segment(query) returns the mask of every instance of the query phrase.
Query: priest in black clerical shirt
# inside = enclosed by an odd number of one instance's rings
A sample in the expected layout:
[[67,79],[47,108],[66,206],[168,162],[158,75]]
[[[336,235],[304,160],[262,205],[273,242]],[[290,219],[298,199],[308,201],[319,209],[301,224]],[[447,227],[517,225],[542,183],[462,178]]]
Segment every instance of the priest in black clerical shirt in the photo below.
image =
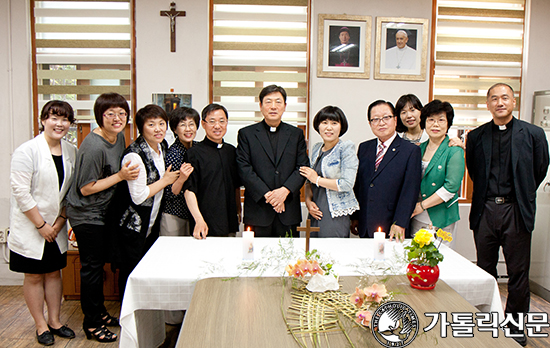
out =
[[281,121],[284,112],[286,108],[286,92],[281,86],[271,85],[262,89],[259,97],[260,101],[260,109],[264,118],[262,122],[242,128],[239,132],[238,138],[237,159],[239,174],[245,188],[244,215],[245,228],[254,231],[256,237],[273,237],[289,235],[299,236],[295,229],[301,222],[300,190],[306,179],[300,175],[299,168],[303,166],[309,166],[305,140],[302,130]]
[[239,228],[241,207],[240,202],[240,181],[237,170],[236,157],[236,150],[234,146],[223,141],[223,136],[227,133],[228,113],[224,106],[217,104],[210,104],[202,110],[202,126],[206,133],[204,140],[191,147],[186,154],[186,162],[190,163],[194,169],[183,188],[187,205],[196,223],[193,233],[194,238],[203,239],[208,235],[213,236],[235,236]]

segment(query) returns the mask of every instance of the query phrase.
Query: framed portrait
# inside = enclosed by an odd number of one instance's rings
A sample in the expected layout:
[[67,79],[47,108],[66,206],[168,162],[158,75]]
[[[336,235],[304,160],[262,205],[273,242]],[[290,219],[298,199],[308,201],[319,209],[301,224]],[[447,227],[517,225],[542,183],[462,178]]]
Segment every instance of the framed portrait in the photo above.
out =
[[167,114],[178,107],[192,107],[192,95],[190,94],[161,93],[153,93],[152,96],[152,102],[157,105],[163,108]]
[[318,52],[317,77],[358,78],[369,79],[370,67],[371,16],[319,14],[318,35]]
[[426,81],[426,70],[428,46],[428,19],[405,18],[377,17],[375,64],[375,71],[374,75],[375,79]]

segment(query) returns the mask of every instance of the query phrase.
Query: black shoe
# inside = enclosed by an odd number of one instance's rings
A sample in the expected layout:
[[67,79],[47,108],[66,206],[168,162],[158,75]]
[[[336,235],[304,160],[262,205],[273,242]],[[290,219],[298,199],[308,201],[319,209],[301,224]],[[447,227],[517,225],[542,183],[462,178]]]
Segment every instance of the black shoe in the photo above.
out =
[[111,316],[109,313],[106,313],[101,316],[102,323],[104,326],[111,327],[116,327],[120,326],[119,321],[116,317]]
[[[510,334],[514,335],[515,336],[511,336],[516,342],[522,346],[526,346],[527,342],[527,338],[523,330],[521,330],[511,327],[510,330]],[[517,337],[516,338],[517,335],[522,335]]]
[[48,326],[48,327],[52,334],[56,335],[63,338],[67,338],[71,339],[75,337],[75,332],[71,329],[68,327],[64,325],[59,328],[60,329],[55,329],[49,325]]
[[83,325],[83,329],[85,333],[88,340],[92,339],[93,338],[99,342],[112,342],[117,340],[118,336],[114,333],[109,330],[104,326],[103,326],[96,328],[90,328],[85,325]]
[[53,345],[55,341],[53,334],[49,331],[46,331],[39,335],[37,331],[36,333],[38,342],[41,344],[46,346]]

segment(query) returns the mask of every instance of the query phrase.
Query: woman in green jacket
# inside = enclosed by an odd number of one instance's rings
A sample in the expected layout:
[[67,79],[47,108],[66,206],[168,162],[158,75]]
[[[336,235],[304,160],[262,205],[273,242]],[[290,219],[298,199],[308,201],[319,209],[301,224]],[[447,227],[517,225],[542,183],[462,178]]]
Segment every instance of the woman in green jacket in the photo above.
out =
[[452,124],[454,116],[454,111],[450,103],[434,100],[422,108],[420,125],[429,136],[429,140],[420,144],[422,155],[422,165],[423,175],[419,200],[412,215],[411,226],[411,231],[415,232],[422,228],[432,225],[436,230],[440,228],[453,235],[453,241],[449,246],[453,248],[457,223],[460,218],[458,202],[459,197],[458,193],[463,178],[465,165],[464,160],[464,151],[460,146],[449,147],[449,138],[447,133]]

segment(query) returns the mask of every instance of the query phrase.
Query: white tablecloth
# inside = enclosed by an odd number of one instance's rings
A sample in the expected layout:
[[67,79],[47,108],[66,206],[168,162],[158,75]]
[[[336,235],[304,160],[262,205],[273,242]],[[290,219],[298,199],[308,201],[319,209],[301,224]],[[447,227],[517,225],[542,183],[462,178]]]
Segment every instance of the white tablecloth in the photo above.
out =
[[[204,240],[197,240],[191,237],[160,237],[138,265],[129,277],[122,305],[120,317],[121,327],[120,347],[156,347],[163,342],[165,333],[163,310],[188,309],[197,280],[210,277],[257,276],[257,273],[244,273],[237,268],[242,264],[242,239],[209,237]],[[310,249],[317,249],[323,257],[334,260],[335,272],[342,276],[357,275],[367,273],[381,273],[380,269],[391,266],[391,274],[404,274],[405,263],[393,260],[392,255],[402,252],[403,244],[386,242],[386,255],[389,260],[385,265],[372,261],[374,240],[370,239],[347,238],[349,239],[311,239]],[[446,257],[440,265],[440,278],[480,311],[498,312],[502,318],[503,313],[498,286],[494,278],[446,246],[442,246],[441,251]],[[261,263],[273,266],[263,271],[262,276],[280,276],[285,273],[283,264],[278,265],[279,243],[283,245],[286,250],[291,249],[302,255],[305,247],[305,239],[292,239],[289,246],[289,239],[265,238],[256,238],[254,242],[255,259],[267,261]]]

